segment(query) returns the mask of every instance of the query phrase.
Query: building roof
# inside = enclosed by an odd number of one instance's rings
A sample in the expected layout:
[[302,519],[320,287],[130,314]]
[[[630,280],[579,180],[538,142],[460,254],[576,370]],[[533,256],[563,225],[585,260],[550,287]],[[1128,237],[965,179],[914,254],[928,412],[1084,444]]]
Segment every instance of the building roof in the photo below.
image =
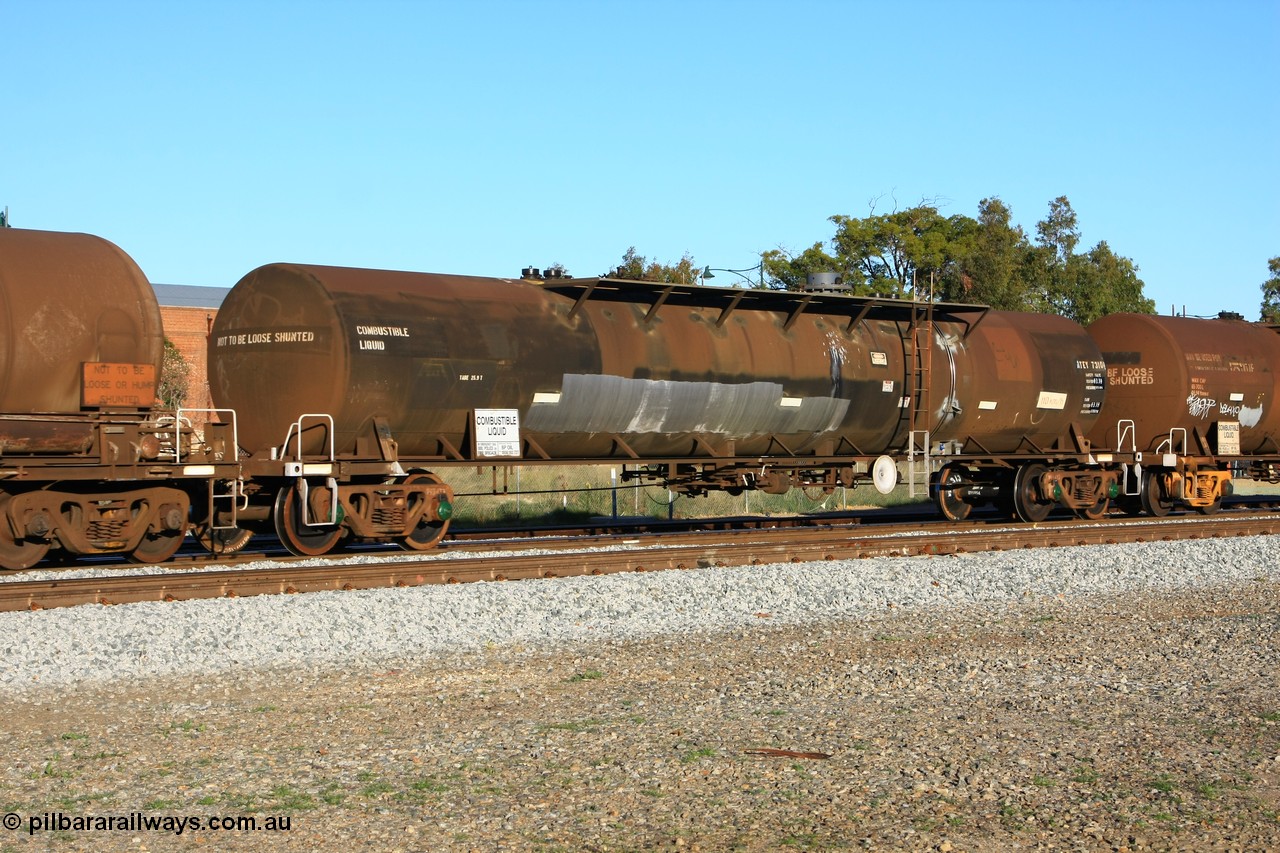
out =
[[220,307],[231,288],[203,286],[159,284],[153,283],[152,286],[161,307],[182,307],[216,309]]

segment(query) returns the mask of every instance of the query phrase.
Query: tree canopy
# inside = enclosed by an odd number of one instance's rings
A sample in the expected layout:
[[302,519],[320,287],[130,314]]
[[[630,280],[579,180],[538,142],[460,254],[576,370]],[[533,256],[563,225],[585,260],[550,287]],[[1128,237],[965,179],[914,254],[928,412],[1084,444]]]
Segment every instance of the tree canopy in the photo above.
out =
[[636,249],[633,245],[624,254],[621,263],[607,273],[607,277],[644,281],[684,284],[695,284],[698,274],[698,269],[692,256],[687,253],[675,264],[662,264],[655,260],[651,261],[636,253]]
[[1270,277],[1261,286],[1263,294],[1260,316],[1261,322],[1272,323],[1280,323],[1280,256],[1269,259],[1268,266]]
[[[1037,223],[1035,242],[1013,223],[1010,209],[998,197],[980,201],[977,219],[961,215],[946,217],[929,201],[907,209],[871,214],[861,219],[837,214],[829,219],[836,229],[830,241],[819,242],[795,255],[778,248],[763,255],[770,288],[802,289],[810,272],[836,272],[853,294],[982,303],[1000,309],[1059,313],[1085,325],[1106,314],[1124,311],[1154,313],[1155,303],[1143,295],[1143,283],[1132,260],[1115,254],[1104,240],[1086,251],[1077,251],[1080,235],[1076,214],[1064,195],[1052,201],[1045,219]],[[1280,307],[1280,284],[1276,303]]]
[[175,344],[167,336],[163,341],[163,358],[160,376],[156,393],[165,408],[175,409],[180,407],[188,397],[191,370],[190,365]]

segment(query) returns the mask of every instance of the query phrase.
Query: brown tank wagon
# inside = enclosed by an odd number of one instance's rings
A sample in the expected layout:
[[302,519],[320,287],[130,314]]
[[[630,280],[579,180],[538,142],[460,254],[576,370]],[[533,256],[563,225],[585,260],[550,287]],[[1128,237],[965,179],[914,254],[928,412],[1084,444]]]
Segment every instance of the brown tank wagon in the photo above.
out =
[[[218,406],[238,411],[241,445],[272,471],[288,460],[318,464],[365,457],[382,443],[392,450],[385,457],[418,471],[453,464],[529,462],[624,463],[624,478],[658,479],[694,495],[710,489],[783,491],[797,484],[830,488],[873,480],[876,459],[944,445],[984,457],[1023,452],[1035,457],[1085,431],[1099,414],[1104,392],[1101,355],[1084,330],[1064,318],[988,311],[984,307],[636,282],[604,278],[517,280],[273,263],[254,271],[239,282],[223,303],[210,337],[211,390]],[[974,497],[984,488],[966,468]],[[984,494],[995,494],[994,473]]]
[[[126,365],[123,389],[115,388],[120,374],[113,369],[106,372],[102,392],[118,394],[119,405],[142,409],[151,406],[164,348],[160,314],[150,283],[132,259],[115,245],[96,236],[0,228],[0,412],[63,414],[81,412],[86,390],[84,364]],[[84,452],[91,441],[86,423],[51,420],[43,424],[8,418],[0,420],[0,447],[5,455],[46,452]],[[135,385],[136,375],[149,380]]]
[[974,504],[999,502],[1009,514],[1026,521],[1043,521],[1055,506],[1062,505],[1085,517],[1099,517],[1119,491],[1118,476],[1091,463],[1091,445],[1084,436],[1102,412],[1106,399],[1103,356],[1096,345],[1081,326],[1061,316],[991,311],[967,341],[948,336],[940,329],[942,361],[935,352],[931,374],[933,387],[920,392],[933,400],[939,380],[951,375],[951,392],[940,398],[945,408],[931,419],[933,440],[941,439],[943,460],[930,485],[943,515],[954,520],[964,519]]
[[[905,447],[911,385],[907,332],[914,303],[642,283],[605,279],[530,281],[280,264],[260,268],[242,280],[225,300],[210,337],[211,382],[218,405],[238,410],[241,444],[252,450],[275,446],[283,453],[286,428],[306,411],[332,414],[338,453],[351,452],[379,420],[389,424],[402,458],[444,459],[471,447],[475,410],[516,410],[530,457],[574,460],[713,455],[718,446],[740,456],[813,453],[824,444],[878,454]],[[935,441],[976,441],[993,453],[1058,439],[1074,422],[1089,427],[1102,407],[1101,356],[1083,329],[1060,317],[993,312],[976,306],[934,306],[932,404],[918,428],[931,430]],[[319,431],[303,450],[318,452]]]
[[[193,505],[206,505],[217,475],[234,482],[239,474],[229,440],[199,437],[173,412],[161,414],[153,410],[163,348],[160,312],[151,285],[133,260],[113,243],[90,235],[0,228],[0,568],[30,568],[55,547],[73,555],[126,554],[140,562],[156,562],[172,556],[187,533]],[[225,459],[216,459],[215,442],[225,451]]]
[[[1176,500],[1212,513],[1230,490],[1232,461],[1242,467],[1256,458],[1280,455],[1280,375],[1280,337],[1272,327],[1228,319],[1205,319],[1116,313],[1100,319],[1088,328],[1107,361],[1108,405],[1090,435],[1096,445],[1139,455],[1144,475],[1139,489],[1142,507],[1157,515],[1167,514]],[[1275,480],[1278,475],[1273,463],[1254,462],[1259,477]]]
[[1074,430],[1088,431],[1101,412],[1105,394],[1102,357],[1095,343],[1081,327],[1066,318],[1054,315],[991,311],[973,332],[953,325],[935,324],[935,349],[929,397],[937,404],[929,421],[934,440],[1006,454],[1049,446]]

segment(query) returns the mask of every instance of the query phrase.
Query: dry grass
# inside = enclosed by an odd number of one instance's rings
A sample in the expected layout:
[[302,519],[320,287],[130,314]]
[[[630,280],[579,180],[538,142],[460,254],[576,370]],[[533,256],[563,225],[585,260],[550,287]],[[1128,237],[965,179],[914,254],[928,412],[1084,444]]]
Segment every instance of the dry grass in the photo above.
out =
[[[735,496],[718,492],[699,497],[682,496],[657,486],[614,483],[611,478],[619,469],[606,466],[512,466],[508,468],[448,468],[435,471],[455,490],[455,519],[463,526],[499,525],[514,522],[573,522],[595,517],[621,517],[683,518],[751,516],[786,516],[900,505],[928,501],[924,494],[911,497],[905,484],[900,484],[890,495],[881,495],[870,485],[823,495],[820,490],[793,489],[783,496],[754,491]],[[1241,479],[1234,482],[1236,495],[1280,494],[1280,486]]]
[[721,492],[694,498],[678,495],[656,486],[638,487],[630,483],[613,485],[612,476],[618,469],[605,466],[568,467],[514,466],[508,469],[476,468],[443,469],[436,472],[455,490],[455,518],[463,525],[501,524],[513,521],[568,521],[603,516],[633,516],[663,518],[723,517],[743,514],[772,516],[827,512],[850,508],[890,506],[919,501],[910,497],[904,485],[885,497],[869,486],[852,489],[839,489],[827,496],[816,490],[794,489],[782,496],[751,491],[735,497]]

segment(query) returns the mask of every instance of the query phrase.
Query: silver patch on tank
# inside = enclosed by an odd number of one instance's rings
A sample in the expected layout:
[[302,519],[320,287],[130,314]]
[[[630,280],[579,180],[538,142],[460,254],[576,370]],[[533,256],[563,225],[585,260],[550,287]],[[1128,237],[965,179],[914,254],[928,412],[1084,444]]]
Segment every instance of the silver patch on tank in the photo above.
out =
[[831,392],[833,397],[841,397],[843,389],[843,367],[848,358],[845,340],[837,334],[829,331],[826,335],[826,343],[830,361]]
[[656,433],[717,434],[731,437],[795,433],[817,433],[835,430],[844,420],[849,400],[825,397],[785,398],[781,384],[769,382],[735,384],[637,379],[600,375],[565,375],[558,402],[533,401],[523,426],[531,432],[558,433],[573,432],[627,434]]

